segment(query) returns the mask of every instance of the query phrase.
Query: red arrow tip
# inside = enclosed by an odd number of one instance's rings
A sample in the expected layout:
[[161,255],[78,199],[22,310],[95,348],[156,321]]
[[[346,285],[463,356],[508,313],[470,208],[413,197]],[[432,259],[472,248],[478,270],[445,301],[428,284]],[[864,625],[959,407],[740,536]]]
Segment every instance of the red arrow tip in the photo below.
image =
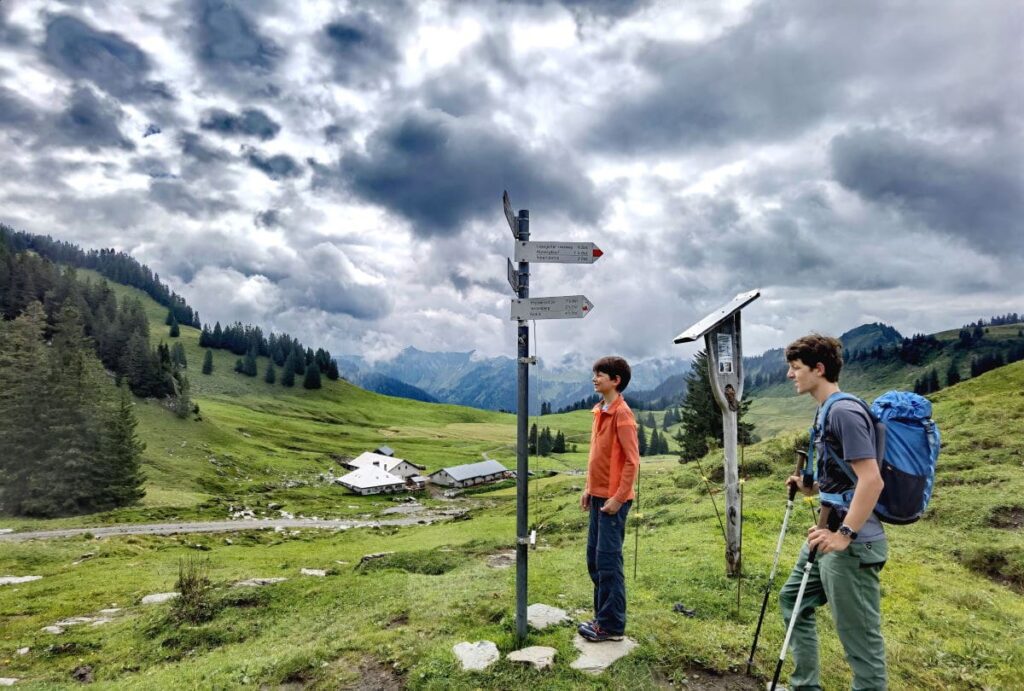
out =
[[592,256],[596,257],[595,258],[603,256],[603,252],[602,250],[598,248],[594,248],[592,252]]
[[587,306],[583,306],[581,310],[585,312],[588,311],[588,307]]

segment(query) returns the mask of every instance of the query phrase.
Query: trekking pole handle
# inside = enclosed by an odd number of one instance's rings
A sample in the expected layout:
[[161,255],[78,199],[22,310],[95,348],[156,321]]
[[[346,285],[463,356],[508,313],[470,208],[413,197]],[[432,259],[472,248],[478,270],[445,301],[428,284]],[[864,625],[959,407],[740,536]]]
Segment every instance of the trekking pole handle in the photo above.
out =
[[[805,465],[806,452],[800,451],[796,452],[797,457],[796,464],[795,475],[801,475]],[[791,503],[794,499],[798,490],[798,486],[794,483],[788,484],[789,490],[788,499]]]

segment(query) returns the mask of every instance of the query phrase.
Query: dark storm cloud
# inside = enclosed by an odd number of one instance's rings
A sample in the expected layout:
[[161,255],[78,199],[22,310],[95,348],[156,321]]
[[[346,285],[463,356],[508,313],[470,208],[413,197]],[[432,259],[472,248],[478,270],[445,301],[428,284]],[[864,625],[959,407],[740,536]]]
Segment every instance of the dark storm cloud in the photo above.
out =
[[269,209],[258,212],[254,218],[254,223],[257,227],[270,228],[280,227],[282,224],[280,211],[276,209]]
[[364,12],[340,18],[326,25],[323,30],[319,40],[321,51],[331,59],[335,81],[347,86],[363,86],[373,84],[389,74],[391,69],[401,58],[388,27]]
[[930,227],[964,239],[971,245],[986,253],[998,255],[1024,252],[1024,175],[1019,148],[1010,143],[1009,150],[992,151],[986,149],[961,152],[950,146],[941,146],[913,139],[887,129],[854,130],[835,138],[830,146],[830,159],[834,177],[842,185],[865,199],[918,218]]
[[205,112],[199,125],[201,129],[211,131],[230,136],[248,136],[257,137],[264,141],[271,140],[280,132],[281,126],[260,109],[252,108],[245,109],[238,115],[217,107]]
[[88,80],[109,94],[125,101],[141,101],[170,98],[170,93],[166,85],[148,79],[151,63],[148,55],[135,44],[125,39],[116,33],[100,31],[72,16],[62,15],[51,18],[46,28],[46,38],[42,49],[47,60],[71,78]]
[[254,168],[261,171],[273,180],[280,180],[294,178],[302,174],[302,166],[292,157],[286,154],[280,154],[268,156],[254,149],[247,152],[246,161]]
[[229,154],[223,150],[209,146],[201,136],[192,132],[183,132],[179,137],[179,141],[181,148],[183,154],[201,163],[222,162],[228,160]]
[[254,85],[274,71],[284,53],[276,43],[261,34],[249,17],[239,8],[245,5],[238,5],[230,0],[194,0],[195,16],[196,52],[200,63],[206,68],[206,76],[213,81],[228,83],[250,82]]
[[218,199],[202,198],[193,193],[187,186],[180,181],[174,180],[155,180],[150,183],[149,196],[151,200],[172,213],[181,213],[193,218],[209,217],[218,215],[236,208],[236,204]]
[[595,221],[603,207],[591,181],[575,164],[568,153],[557,149],[531,150],[511,134],[489,123],[455,119],[440,113],[409,112],[373,133],[368,140],[365,154],[351,153],[345,155],[334,174],[365,200],[381,205],[409,219],[419,236],[445,236],[457,234],[465,222],[474,218],[493,217],[502,189],[509,189],[517,205],[542,207],[547,213],[558,211],[585,222]]
[[105,148],[135,149],[135,144],[123,136],[118,125],[124,114],[116,104],[101,99],[91,89],[83,87],[75,90],[72,94],[67,108],[52,121],[52,136],[44,136],[40,138],[40,145],[58,144],[71,147],[79,147],[94,151]]
[[655,42],[641,50],[639,64],[654,82],[651,86],[628,89],[603,112],[596,126],[583,137],[588,145],[598,149],[637,153],[725,145],[737,139],[778,138],[796,134],[834,109],[843,107],[842,51],[823,49],[821,31],[789,31],[788,17],[781,10],[761,9],[747,22],[709,43]]
[[0,85],[0,124],[20,129],[31,128],[40,118],[35,110],[15,92]]

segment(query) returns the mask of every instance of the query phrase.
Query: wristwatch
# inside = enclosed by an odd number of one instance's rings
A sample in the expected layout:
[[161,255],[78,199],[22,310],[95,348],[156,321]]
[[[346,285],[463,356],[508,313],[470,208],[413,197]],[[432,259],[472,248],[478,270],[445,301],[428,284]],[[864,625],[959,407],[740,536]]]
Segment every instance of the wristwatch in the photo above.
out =
[[858,533],[844,523],[839,527],[838,533],[847,537],[852,541],[858,537]]

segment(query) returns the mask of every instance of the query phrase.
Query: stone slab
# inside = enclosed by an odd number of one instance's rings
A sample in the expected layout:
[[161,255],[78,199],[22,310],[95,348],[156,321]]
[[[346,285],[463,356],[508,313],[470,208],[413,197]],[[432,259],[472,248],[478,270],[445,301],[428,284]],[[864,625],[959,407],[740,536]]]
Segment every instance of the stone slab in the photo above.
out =
[[0,585],[9,585],[25,583],[40,580],[42,576],[4,576],[0,578]]
[[522,663],[531,665],[538,670],[542,670],[552,666],[557,653],[555,648],[544,646],[533,646],[512,652],[506,657],[509,661]]
[[13,686],[20,680],[17,678],[12,678],[0,677],[0,686],[7,687]]
[[318,577],[327,577],[327,571],[321,569],[303,568],[299,571],[302,575]]
[[527,609],[527,619],[530,626],[537,630],[543,630],[551,626],[555,626],[570,622],[570,618],[565,610],[544,604],[536,603],[531,605]]
[[500,659],[500,654],[495,643],[488,641],[478,641],[473,643],[467,642],[458,643],[453,647],[453,651],[465,671],[480,671],[486,669]]
[[631,639],[625,638],[621,641],[612,641],[594,642],[588,641],[577,633],[572,643],[582,653],[578,659],[571,663],[570,667],[589,674],[596,675],[603,673],[606,669],[619,659],[629,654],[638,644]]
[[283,577],[269,577],[267,578],[254,578],[241,581],[235,583],[233,587],[260,587],[286,581],[287,579]]
[[167,602],[180,596],[180,593],[176,592],[170,592],[166,593],[158,593],[144,596],[141,601],[142,604],[158,604]]

